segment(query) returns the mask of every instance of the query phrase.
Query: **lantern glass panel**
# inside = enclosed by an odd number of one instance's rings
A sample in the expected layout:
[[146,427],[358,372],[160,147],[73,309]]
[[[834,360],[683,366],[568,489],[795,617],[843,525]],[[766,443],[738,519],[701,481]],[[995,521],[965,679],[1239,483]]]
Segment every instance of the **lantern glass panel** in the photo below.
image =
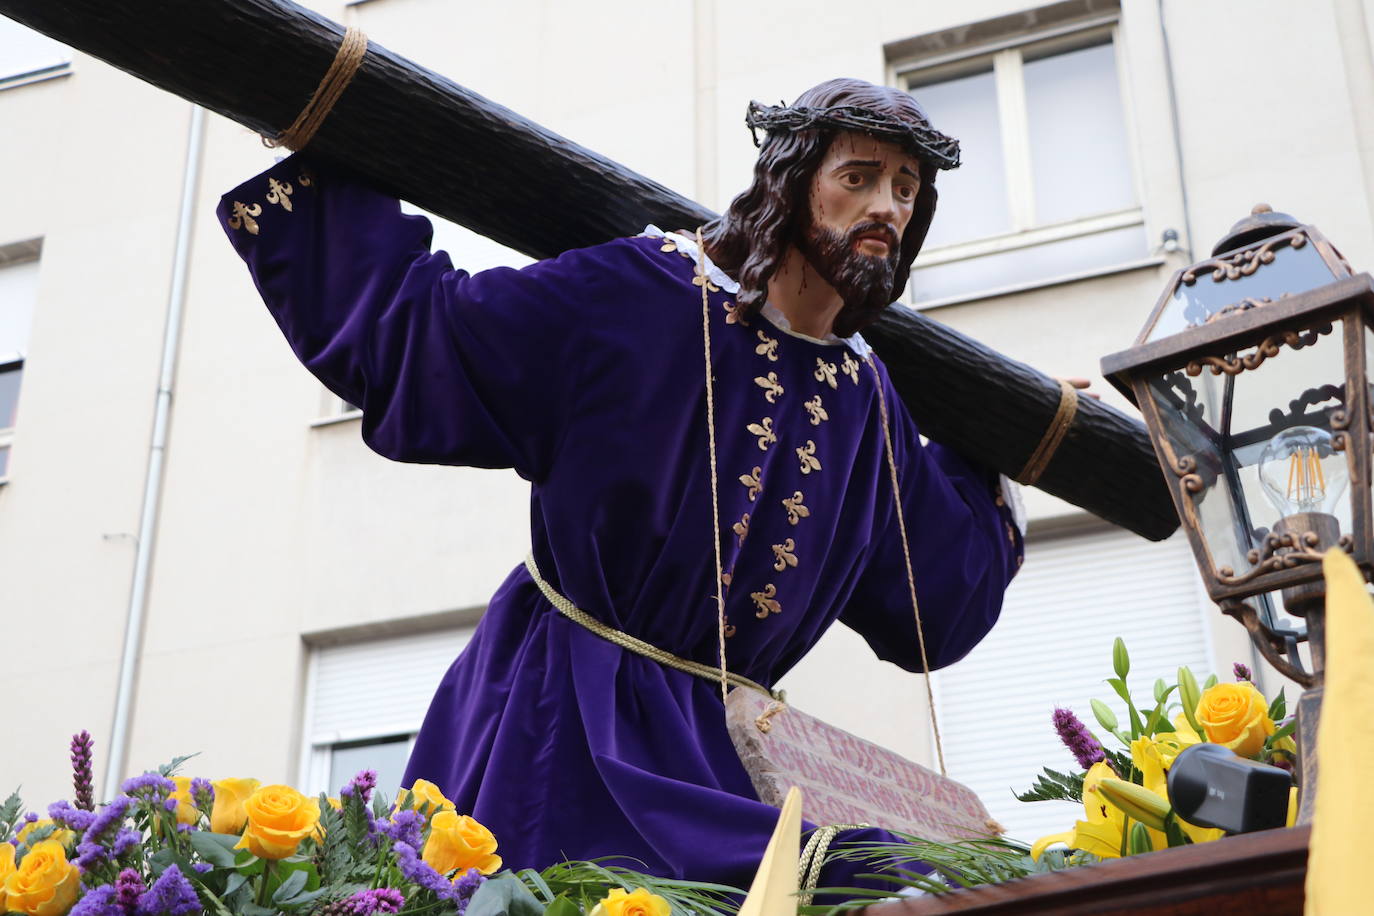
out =
[[1347,454],[1332,448],[1330,414],[1344,404],[1344,362],[1339,327],[1326,327],[1302,332],[1296,349],[1289,342],[1276,343],[1277,351],[1267,347],[1196,360],[1187,368],[1153,379],[1149,393],[1159,412],[1177,476],[1191,500],[1194,518],[1222,584],[1233,585],[1273,553],[1264,540],[1281,520],[1309,511],[1335,515],[1341,534],[1352,530],[1346,483],[1349,477]]
[[[1293,236],[1289,234],[1231,256],[1225,255],[1190,270],[1196,270],[1196,278],[1192,283],[1180,282],[1146,336],[1145,342],[1151,342],[1206,324],[1229,306],[1237,305],[1248,299],[1259,301],[1276,300],[1283,295],[1300,293],[1332,282],[1337,277],[1323,259],[1315,244],[1305,241],[1297,248],[1292,244]],[[1272,259],[1266,262],[1261,252],[1272,255]],[[1253,261],[1244,256],[1255,253]]]

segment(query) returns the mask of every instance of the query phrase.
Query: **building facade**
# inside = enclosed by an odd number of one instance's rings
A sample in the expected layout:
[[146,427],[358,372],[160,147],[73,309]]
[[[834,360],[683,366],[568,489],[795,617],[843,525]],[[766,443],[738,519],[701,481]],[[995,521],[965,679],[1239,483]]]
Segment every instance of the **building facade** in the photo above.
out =
[[[250,131],[0,18],[0,353],[0,638],[9,753],[0,758],[0,792],[20,784],[35,809],[68,793],[64,744],[81,727],[95,733],[98,763],[109,758],[128,620],[141,614],[141,645],[126,689],[128,774],[193,751],[198,774],[256,776],[318,792],[369,764],[394,781],[433,687],[528,544],[527,486],[511,472],[388,464],[360,443],[358,414],[324,391],[293,358],[213,218],[218,196],[273,161]],[[755,152],[742,121],[747,101],[787,99],[830,76],[855,76],[912,90],[939,128],[962,139],[965,166],[940,178],[941,206],[906,303],[1052,375],[1096,376],[1099,356],[1129,346],[1172,271],[1195,259],[1259,200],[1318,225],[1359,270],[1374,263],[1374,2],[1333,0],[1310,3],[1069,0],[1038,7],[1002,0],[963,3],[591,3],[314,0],[310,8],[363,29],[373,40],[719,211],[747,183]],[[1126,638],[1139,693],[1183,663],[1226,676],[1232,661],[1255,662],[1244,632],[1208,604],[1182,538],[1152,545],[1031,489],[1028,558],[995,631],[968,659],[934,677],[934,698],[951,775],[973,786],[1016,837],[1063,829],[1074,812],[1014,802],[1042,765],[1071,766],[1048,725],[1051,708],[1106,696],[1112,638]],[[858,636],[838,628],[782,683],[796,706],[927,763],[933,759],[929,713],[921,680],[876,661]],[[450,224],[438,224],[435,243],[469,270],[528,260]],[[181,304],[168,347],[168,306]],[[1106,401],[1130,409],[1099,380]]]

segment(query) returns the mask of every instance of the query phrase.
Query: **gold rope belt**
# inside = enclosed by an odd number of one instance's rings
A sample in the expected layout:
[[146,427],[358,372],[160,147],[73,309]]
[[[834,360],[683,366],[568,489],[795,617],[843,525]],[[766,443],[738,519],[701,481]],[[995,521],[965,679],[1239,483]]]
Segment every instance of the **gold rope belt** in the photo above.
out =
[[[676,656],[594,618],[556,590],[541,576],[532,554],[525,558],[525,567],[545,598],[563,615],[601,638],[661,664],[714,682],[720,681],[720,672],[717,668]],[[726,680],[732,685],[757,691],[780,703],[784,702],[784,692],[770,689],[752,680],[737,674],[726,672]]]

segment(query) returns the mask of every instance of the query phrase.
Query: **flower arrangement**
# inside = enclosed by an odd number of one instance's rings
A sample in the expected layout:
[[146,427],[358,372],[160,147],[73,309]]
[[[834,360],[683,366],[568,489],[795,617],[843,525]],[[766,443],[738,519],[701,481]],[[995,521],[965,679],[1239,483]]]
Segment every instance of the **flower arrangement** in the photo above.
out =
[[[1190,668],[1180,667],[1173,685],[1158,678],[1152,688],[1153,705],[1137,706],[1126,683],[1131,664],[1124,641],[1117,637],[1113,649],[1114,676],[1106,682],[1125,703],[1129,721],[1121,723],[1106,702],[1091,700],[1093,714],[1101,728],[1125,748],[1119,751],[1108,750],[1070,709],[1054,709],[1054,727],[1082,771],[1065,773],[1046,768],[1029,791],[1016,795],[1021,801],[1070,800],[1084,805],[1084,818],[1067,831],[1043,837],[1031,846],[1031,856],[1037,860],[1051,847],[1063,843],[1071,851],[1070,864],[1220,839],[1223,831],[1191,826],[1174,815],[1167,794],[1167,772],[1181,750],[1205,742],[1222,745],[1240,756],[1292,770],[1296,759],[1295,722],[1286,718],[1286,702],[1282,689],[1272,702],[1266,701],[1245,664],[1234,665],[1234,682],[1222,684],[1214,674],[1200,686]],[[1291,791],[1289,821],[1291,825],[1296,809],[1296,786]]]
[[218,916],[421,914],[439,916],[664,916],[729,912],[742,891],[725,886],[660,879],[596,862],[563,862],[542,871],[503,869],[496,836],[469,815],[461,815],[435,785],[418,780],[390,804],[376,790],[376,773],[362,770],[334,797],[310,798],[287,785],[261,785],[256,779],[228,778],[214,781],[175,775],[189,757],[125,781],[117,798],[97,807],[92,794],[92,741],[84,730],[71,741],[75,799],[49,805],[46,819],[24,811],[17,792],[0,806],[0,912],[41,916],[183,916],[201,912]]

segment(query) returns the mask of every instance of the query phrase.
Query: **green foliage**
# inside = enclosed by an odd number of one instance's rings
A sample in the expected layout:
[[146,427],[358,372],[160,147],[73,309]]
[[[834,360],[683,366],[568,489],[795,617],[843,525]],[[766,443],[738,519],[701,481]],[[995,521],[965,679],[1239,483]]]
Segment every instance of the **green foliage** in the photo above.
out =
[[13,835],[15,826],[21,815],[23,806],[18,788],[0,806],[0,841],[4,841]]
[[1024,802],[1055,800],[1081,803],[1084,779],[1084,774],[1066,774],[1045,768],[1031,788],[1022,793],[1012,793],[1018,800]]
[[587,861],[564,861],[538,872],[528,869],[514,873],[540,901],[551,906],[559,897],[587,912],[615,888],[630,890],[641,887],[667,900],[675,916],[711,916],[734,913],[744,895],[744,890],[725,885],[660,878],[615,865],[607,865],[601,860]]
[[1270,705],[1268,711],[1268,715],[1271,720],[1277,722],[1285,718],[1287,714],[1284,688],[1281,687],[1279,692]]

